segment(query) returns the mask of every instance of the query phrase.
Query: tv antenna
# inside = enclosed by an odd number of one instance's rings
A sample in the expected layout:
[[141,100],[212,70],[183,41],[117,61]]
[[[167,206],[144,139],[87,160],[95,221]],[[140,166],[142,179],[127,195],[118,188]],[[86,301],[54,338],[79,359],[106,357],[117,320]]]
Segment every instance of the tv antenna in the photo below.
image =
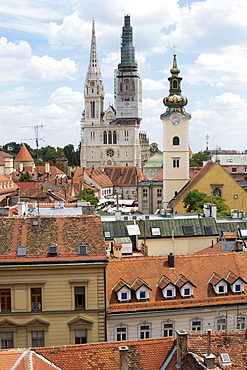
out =
[[40,138],[39,135],[39,128],[43,128],[43,124],[38,124],[40,125],[36,125],[24,126],[20,128],[34,128],[35,136],[35,138],[29,139],[24,139],[27,140],[35,140],[36,146],[36,156],[38,160],[39,141],[44,141],[44,137]]

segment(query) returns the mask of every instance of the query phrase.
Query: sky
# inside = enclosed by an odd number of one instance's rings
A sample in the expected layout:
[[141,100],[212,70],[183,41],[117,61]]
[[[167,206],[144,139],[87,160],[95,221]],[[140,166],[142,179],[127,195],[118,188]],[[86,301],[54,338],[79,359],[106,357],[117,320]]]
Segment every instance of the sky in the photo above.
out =
[[94,17],[97,42],[98,56],[105,89],[105,107],[113,103],[114,72],[120,60],[121,33],[125,15],[130,13],[138,67],[143,86],[143,109],[141,130],[147,132],[150,142],[157,142],[162,149],[162,123],[159,116],[167,110],[163,103],[163,98],[169,95],[168,79],[172,65],[173,51],[172,45],[176,45],[177,59],[182,80],[182,94],[188,98],[187,112],[191,114],[189,138],[191,150],[195,152],[205,149],[207,135],[210,149],[220,148],[241,151],[247,150],[247,22],[247,0],[203,0],[199,1],[185,0],[58,0],[9,0],[1,4],[0,15],[0,146],[10,142],[25,142],[35,148],[35,126],[38,127],[39,146],[63,147],[68,144],[73,144],[77,149],[81,134],[80,120],[84,105],[83,87],[89,60],[92,21]]

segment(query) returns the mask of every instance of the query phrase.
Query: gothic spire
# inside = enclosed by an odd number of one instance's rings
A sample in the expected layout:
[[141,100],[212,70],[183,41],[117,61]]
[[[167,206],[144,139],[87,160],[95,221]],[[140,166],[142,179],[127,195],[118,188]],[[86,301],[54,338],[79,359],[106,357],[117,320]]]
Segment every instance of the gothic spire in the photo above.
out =
[[124,70],[137,70],[137,64],[135,60],[135,49],[133,45],[133,42],[132,27],[130,24],[130,15],[126,15],[124,18],[124,27],[123,25],[122,30],[121,57],[121,62],[118,66],[119,70],[123,69]]
[[90,59],[87,74],[87,79],[102,79],[102,77],[98,61],[97,51],[96,44],[95,27],[95,23],[93,18],[92,25],[92,31],[91,42]]

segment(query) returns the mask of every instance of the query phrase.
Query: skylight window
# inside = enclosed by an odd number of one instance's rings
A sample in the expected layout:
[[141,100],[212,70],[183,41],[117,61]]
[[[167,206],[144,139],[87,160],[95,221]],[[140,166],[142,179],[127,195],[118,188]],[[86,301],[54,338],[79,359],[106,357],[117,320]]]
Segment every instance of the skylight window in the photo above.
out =
[[194,235],[194,230],[192,225],[184,225],[182,226],[184,235],[188,236],[190,235]]
[[212,226],[210,225],[205,225],[204,228],[205,234],[208,235],[212,235],[213,234],[212,230]]
[[17,257],[26,257],[26,246],[18,246],[17,249]]
[[151,230],[152,236],[160,236],[161,235],[160,228],[158,227],[152,227]]
[[78,255],[87,255],[88,253],[88,248],[86,244],[84,245],[78,245]]
[[231,365],[231,361],[229,356],[226,352],[226,354],[220,354],[220,356],[221,362],[223,366]]
[[57,245],[52,245],[48,247],[48,255],[51,256],[57,256],[58,252],[58,248]]
[[111,235],[110,231],[104,231],[104,237],[106,238],[110,238],[111,236]]

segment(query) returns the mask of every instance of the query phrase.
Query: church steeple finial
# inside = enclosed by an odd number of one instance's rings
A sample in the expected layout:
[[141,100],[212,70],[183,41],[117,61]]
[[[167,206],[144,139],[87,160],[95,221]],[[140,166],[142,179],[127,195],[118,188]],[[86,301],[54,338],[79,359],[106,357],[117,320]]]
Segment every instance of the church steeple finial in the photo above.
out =
[[185,111],[184,106],[186,106],[188,102],[188,99],[181,94],[181,85],[182,77],[179,76],[180,71],[178,67],[177,68],[176,47],[174,44],[173,49],[174,47],[173,60],[173,65],[171,69],[170,68],[171,76],[167,79],[170,83],[169,96],[164,98],[163,101],[164,105],[167,106],[167,109],[163,116],[169,116],[173,113],[176,112],[180,113],[185,116],[189,116],[190,118],[190,114],[189,114]]

